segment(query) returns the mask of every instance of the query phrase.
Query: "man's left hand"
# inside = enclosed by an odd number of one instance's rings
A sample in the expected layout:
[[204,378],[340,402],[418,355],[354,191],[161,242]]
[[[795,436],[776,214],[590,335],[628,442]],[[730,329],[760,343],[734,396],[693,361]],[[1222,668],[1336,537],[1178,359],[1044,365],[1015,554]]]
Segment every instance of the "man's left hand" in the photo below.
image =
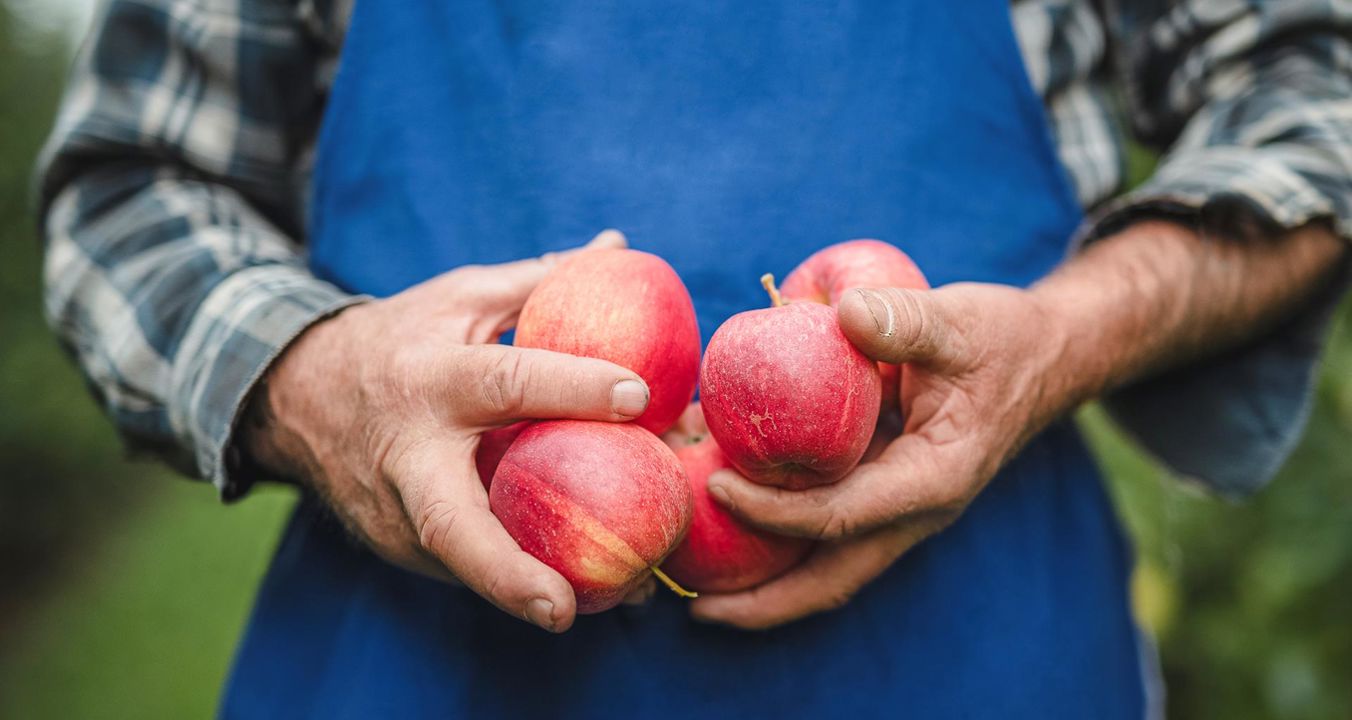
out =
[[1091,244],[1028,290],[964,282],[929,291],[883,289],[849,292],[838,308],[842,330],[867,355],[880,361],[909,364],[903,383],[904,432],[836,485],[796,492],[763,487],[727,472],[710,479],[710,492],[745,521],[783,533],[825,540],[803,565],[759,587],[735,594],[704,596],[691,609],[697,618],[749,628],[767,628],[841,605],[918,542],[952,523],[998,470],[1037,432],[1084,400],[1156,372],[1235,347],[1266,332],[1301,309],[1336,276],[1345,259],[1344,241],[1322,221],[1269,237],[1208,236],[1167,220],[1141,220],[1116,234]]
[[878,361],[910,364],[900,400],[905,412],[904,432],[872,459],[835,484],[797,492],[755,484],[728,470],[710,479],[711,494],[742,519],[775,532],[825,541],[802,565],[759,587],[733,594],[706,595],[694,601],[692,611],[698,619],[752,629],[767,628],[840,606],[915,544],[954,522],[1000,467],[1028,439],[1071,404],[1069,388],[1053,387],[1068,332],[1031,292],[1004,286],[964,283],[929,291],[882,289],[854,291],[841,300],[839,315],[843,331],[866,355]]

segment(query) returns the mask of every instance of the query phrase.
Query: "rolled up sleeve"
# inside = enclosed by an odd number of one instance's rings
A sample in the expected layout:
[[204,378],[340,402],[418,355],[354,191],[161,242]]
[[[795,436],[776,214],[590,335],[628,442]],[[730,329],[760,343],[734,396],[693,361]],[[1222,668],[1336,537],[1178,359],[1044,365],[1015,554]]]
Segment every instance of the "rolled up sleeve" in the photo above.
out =
[[232,434],[247,397],[266,368],[291,340],[311,324],[360,299],[309,274],[302,244],[306,159],[323,105],[325,68],[337,52],[318,43],[301,9],[309,4],[245,1],[224,11],[165,0],[115,0],[106,4],[91,36],[76,61],[56,128],[41,160],[40,183],[46,315],[132,453],[155,455],[187,474],[212,481],[226,500],[241,496],[258,474],[242,471]]
[[[1164,152],[1153,176],[1130,192],[1096,210],[1081,234],[1086,243],[1115,233],[1138,219],[1165,217],[1233,242],[1258,241],[1310,223],[1325,223],[1344,239],[1352,239],[1352,13],[1332,3],[1299,1],[1269,2],[1128,2],[1110,21],[1117,39],[1116,62],[1125,75],[1127,104],[1137,139]],[[1349,278],[1344,268],[1333,285],[1323,291],[1292,321],[1245,347],[1123,389],[1104,402],[1119,424],[1174,471],[1201,481],[1225,495],[1240,496],[1261,488],[1278,472],[1300,438],[1311,411],[1318,365],[1331,318]]]

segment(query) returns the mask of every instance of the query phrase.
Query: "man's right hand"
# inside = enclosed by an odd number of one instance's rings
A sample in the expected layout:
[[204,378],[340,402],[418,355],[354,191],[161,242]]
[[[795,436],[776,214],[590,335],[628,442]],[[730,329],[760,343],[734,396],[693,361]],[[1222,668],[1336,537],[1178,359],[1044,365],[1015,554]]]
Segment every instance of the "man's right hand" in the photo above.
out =
[[[520,549],[489,510],[488,498],[475,470],[474,456],[481,432],[527,418],[571,418],[623,422],[642,414],[648,403],[648,388],[635,373],[606,361],[493,343],[500,334],[513,327],[526,298],[555,262],[554,256],[493,266],[469,266],[454,270],[386,299],[355,306],[311,327],[286,349],[267,375],[266,391],[252,401],[265,420],[257,428],[245,422],[245,447],[268,469],[300,480],[322,496],[347,526],[385,560],[432,576],[458,580],[506,612],[558,633],[573,623],[576,605],[572,588],[562,576]],[[624,246],[624,236],[611,230],[598,235],[588,247]]]

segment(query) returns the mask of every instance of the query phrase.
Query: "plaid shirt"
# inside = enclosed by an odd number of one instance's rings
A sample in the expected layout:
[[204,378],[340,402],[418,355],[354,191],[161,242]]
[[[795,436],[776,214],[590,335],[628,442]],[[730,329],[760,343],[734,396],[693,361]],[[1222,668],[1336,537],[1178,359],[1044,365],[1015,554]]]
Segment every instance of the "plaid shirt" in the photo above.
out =
[[[343,40],[352,0],[110,0],[77,60],[57,126],[41,159],[46,313],[130,447],[152,451],[193,475],[209,479],[230,499],[249,485],[231,441],[232,429],[252,386],[285,345],[314,321],[358,300],[309,274],[304,253],[306,198],[315,137]],[[1011,13],[1032,84],[1044,100],[1058,152],[1081,203],[1092,211],[1082,236],[1103,235],[1144,214],[1165,214],[1199,223],[1212,219],[1285,229],[1324,219],[1352,238],[1352,5],[1334,0],[1137,0],[1015,0]],[[1165,154],[1152,179],[1123,197],[1127,135]]]

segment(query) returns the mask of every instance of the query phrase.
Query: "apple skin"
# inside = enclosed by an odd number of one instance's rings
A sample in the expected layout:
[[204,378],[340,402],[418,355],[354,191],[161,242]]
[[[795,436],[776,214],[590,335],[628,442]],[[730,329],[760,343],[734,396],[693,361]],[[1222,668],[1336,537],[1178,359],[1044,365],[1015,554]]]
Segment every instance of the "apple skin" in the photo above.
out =
[[613,607],[638,586],[684,537],[692,517],[692,494],[682,466],[671,449],[646,430],[633,424],[561,420],[533,423],[522,431],[500,461],[489,492],[490,509],[521,548],[560,573],[574,588],[579,614],[597,613]]
[[661,568],[685,588],[701,592],[721,593],[738,591],[754,587],[781,574],[803,560],[814,544],[806,539],[781,536],[753,528],[741,522],[716,503],[707,491],[708,478],[714,471],[732,466],[711,436],[705,435],[690,444],[677,448],[675,452],[685,469],[694,497],[693,516],[689,531],[684,540],[668,557]]
[[[829,246],[807,258],[785,278],[780,288],[781,295],[787,300],[816,302],[836,307],[846,292],[854,289],[891,287],[911,289],[930,289],[930,284],[920,269],[908,255],[893,245],[874,239],[856,239]],[[898,407],[904,369],[888,363],[878,363],[883,383],[882,400],[884,413]]]
[[830,246],[815,253],[798,265],[782,282],[779,289],[785,299],[806,300],[836,306],[847,291],[862,287],[894,287],[916,289],[928,289],[930,285],[921,270],[907,254],[889,243],[874,239],[855,239]]
[[485,490],[490,490],[492,479],[503,456],[522,431],[532,423],[528,419],[504,427],[491,429],[481,434],[475,457],[476,468]]
[[659,435],[674,423],[693,397],[699,370],[701,340],[690,294],[672,267],[658,256],[630,249],[590,249],[575,254],[557,265],[530,295],[520,314],[514,344],[606,360],[636,372],[648,384],[650,399],[646,411],[633,422]]
[[881,383],[877,364],[862,354],[841,332],[835,309],[817,303],[802,302],[735,314],[716,331],[707,347],[700,377],[702,407],[709,429],[731,463],[748,479],[762,484],[797,490],[835,482],[856,466],[869,443],[879,415]]

